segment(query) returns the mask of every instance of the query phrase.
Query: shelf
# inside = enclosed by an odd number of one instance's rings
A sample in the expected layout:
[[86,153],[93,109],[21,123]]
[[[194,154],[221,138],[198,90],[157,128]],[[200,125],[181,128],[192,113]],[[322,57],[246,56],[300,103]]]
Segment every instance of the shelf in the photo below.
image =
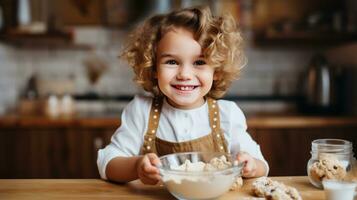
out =
[[289,33],[259,33],[254,36],[254,41],[256,45],[263,46],[278,46],[276,45],[285,46],[324,46],[339,45],[343,44],[357,41],[357,33],[346,33],[340,32],[342,33],[334,32],[293,32]]
[[16,47],[36,49],[49,48],[69,49],[88,50],[92,49],[90,45],[81,44],[77,44],[73,43],[73,37],[72,33],[68,32],[61,32],[57,31],[52,33],[30,33],[15,31],[10,31],[0,35],[0,42],[2,42]]

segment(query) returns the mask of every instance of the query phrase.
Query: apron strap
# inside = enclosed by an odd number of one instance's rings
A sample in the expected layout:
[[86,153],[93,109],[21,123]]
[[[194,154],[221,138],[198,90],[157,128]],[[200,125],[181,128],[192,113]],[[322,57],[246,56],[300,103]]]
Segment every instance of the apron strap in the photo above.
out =
[[161,111],[163,100],[163,98],[161,97],[155,97],[152,102],[149,118],[148,127],[147,131],[144,137],[144,143],[142,149],[142,154],[151,153],[156,153],[156,147],[155,142],[156,134],[159,122]]
[[207,97],[208,106],[209,114],[209,119],[212,132],[211,132],[214,142],[217,146],[216,145],[217,148],[216,149],[220,152],[228,153],[228,150],[224,135],[221,129],[220,124],[220,120],[219,107],[217,101],[217,100]]

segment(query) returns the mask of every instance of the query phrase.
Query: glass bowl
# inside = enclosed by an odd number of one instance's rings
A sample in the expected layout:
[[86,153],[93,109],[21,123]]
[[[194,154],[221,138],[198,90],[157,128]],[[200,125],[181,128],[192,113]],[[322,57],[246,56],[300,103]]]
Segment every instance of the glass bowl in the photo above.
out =
[[[220,196],[229,190],[232,185],[241,174],[244,164],[245,163],[240,163],[234,162],[235,158],[231,154],[200,152],[188,152],[186,153],[179,153],[171,154],[160,157],[161,165],[158,166],[163,183],[170,193],[178,199],[212,199]],[[208,163],[214,158],[221,158],[219,157],[224,156],[233,164],[224,169],[212,169],[209,171],[185,171],[178,169],[180,165],[181,167],[187,160],[193,163],[201,162]]]

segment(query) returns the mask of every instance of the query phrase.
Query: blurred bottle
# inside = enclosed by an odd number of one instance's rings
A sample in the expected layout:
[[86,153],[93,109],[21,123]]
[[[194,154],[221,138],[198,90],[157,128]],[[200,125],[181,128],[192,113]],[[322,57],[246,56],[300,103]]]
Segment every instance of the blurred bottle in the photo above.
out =
[[39,113],[41,109],[40,108],[39,102],[38,83],[36,74],[32,74],[34,75],[31,75],[26,84],[23,90],[20,94],[19,104],[17,109],[20,114],[25,115],[35,115]]
[[53,94],[50,94],[46,102],[46,107],[45,112],[47,116],[54,118],[59,117],[60,113],[60,107],[59,100],[57,96]]
[[23,26],[29,25],[31,22],[31,11],[30,4],[29,0],[18,0],[18,14],[17,18],[18,20],[18,24],[20,27]]
[[39,95],[38,90],[38,79],[36,74],[32,74],[29,79],[22,95],[22,98],[32,100],[38,99]]
[[61,98],[60,105],[60,111],[61,115],[65,117],[69,117],[73,115],[75,111],[75,105],[74,100],[72,96],[68,94],[66,94]]

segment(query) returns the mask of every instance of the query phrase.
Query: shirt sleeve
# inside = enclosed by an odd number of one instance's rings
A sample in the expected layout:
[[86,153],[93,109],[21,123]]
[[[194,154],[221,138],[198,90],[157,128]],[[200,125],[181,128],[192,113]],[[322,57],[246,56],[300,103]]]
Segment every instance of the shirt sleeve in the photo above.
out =
[[243,113],[239,107],[234,102],[230,102],[230,126],[229,130],[230,134],[230,149],[232,154],[236,154],[241,151],[249,153],[251,156],[257,159],[262,161],[265,165],[266,169],[266,174],[265,174],[267,177],[269,170],[269,166],[262,153],[259,145],[255,142],[247,131],[247,128],[246,119]]
[[139,155],[141,147],[143,143],[143,138],[145,130],[147,126],[148,109],[151,104],[151,100],[147,97],[142,97],[136,96],[125,108],[122,113],[121,118],[121,125],[112,136],[111,141],[106,147],[98,151],[98,155],[97,162],[99,173],[102,179],[108,179],[105,173],[107,164],[115,157],[126,157]]

